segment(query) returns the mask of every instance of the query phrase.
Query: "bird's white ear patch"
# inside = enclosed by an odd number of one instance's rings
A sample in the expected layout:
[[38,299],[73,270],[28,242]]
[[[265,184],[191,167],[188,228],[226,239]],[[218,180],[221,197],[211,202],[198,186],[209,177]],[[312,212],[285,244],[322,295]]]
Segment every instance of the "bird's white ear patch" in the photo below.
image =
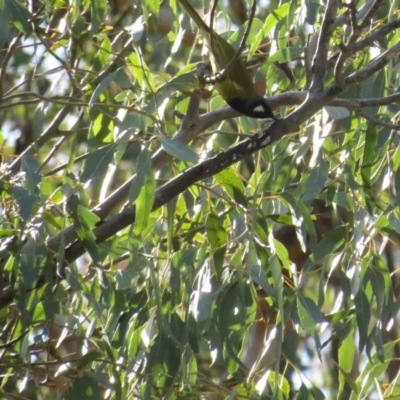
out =
[[253,112],[258,113],[264,113],[265,111],[265,107],[261,104],[257,105],[254,109],[253,107]]

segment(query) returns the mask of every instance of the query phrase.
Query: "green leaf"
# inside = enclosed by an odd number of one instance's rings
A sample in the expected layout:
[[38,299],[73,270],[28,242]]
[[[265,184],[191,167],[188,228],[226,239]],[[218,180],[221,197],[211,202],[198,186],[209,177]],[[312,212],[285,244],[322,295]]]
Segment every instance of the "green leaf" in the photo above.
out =
[[170,93],[174,91],[177,91],[185,93],[193,90],[193,88],[198,86],[198,81],[195,74],[192,72],[182,74],[181,70],[176,77],[168,81],[164,88],[163,88],[166,93]]
[[108,9],[107,1],[105,0],[96,0],[90,2],[91,6],[91,18],[90,35],[92,36],[97,34],[101,25],[105,21]]
[[296,230],[296,234],[302,249],[305,253],[307,250],[307,244],[308,238],[310,242],[310,246],[312,251],[316,248],[317,238],[315,228],[310,213],[304,204],[299,200],[294,198],[293,195],[287,192],[285,192],[280,194],[280,197],[287,203],[291,210],[293,214],[293,222],[295,226]]
[[307,179],[305,191],[302,197],[302,201],[306,202],[315,198],[323,189],[328,176],[329,168],[328,162],[321,161],[318,166],[312,169]]
[[339,353],[338,357],[339,361],[339,365],[342,370],[348,373],[350,372],[353,366],[355,351],[355,347],[354,332],[350,331],[348,335],[341,341],[339,349]]
[[151,155],[145,147],[139,155],[137,162],[136,173],[135,177],[132,181],[128,198],[131,205],[136,201],[145,182],[146,176],[151,173],[152,168],[152,164]]
[[7,0],[3,9],[5,13],[9,15],[9,22],[13,24],[22,32],[26,35],[30,35],[32,33],[32,29],[31,22],[29,22],[32,18],[31,13],[19,2],[15,0]]
[[181,318],[175,313],[171,313],[169,323],[170,327],[170,331],[173,337],[172,337],[180,346],[184,346],[187,344],[188,340],[188,333],[185,325]]
[[199,159],[198,155],[185,144],[177,140],[172,139],[168,138],[160,138],[161,145],[164,150],[173,157],[180,160],[188,162],[197,163]]
[[109,84],[115,80],[117,76],[120,72],[120,70],[118,69],[107,76],[103,79],[93,92],[93,93],[89,101],[89,107],[93,107],[94,103],[97,101],[99,96],[108,88]]
[[348,236],[347,227],[343,226],[338,227],[325,233],[320,241],[311,257],[311,259],[316,263],[322,261],[326,257],[331,255],[340,248],[348,240]]
[[298,392],[296,398],[296,400],[324,400],[326,399],[323,393],[318,389],[314,387],[309,388],[304,384],[302,384],[299,391]]
[[99,359],[103,356],[103,353],[102,353],[98,351],[90,351],[84,355],[81,359],[79,363],[79,368],[83,369],[90,364],[95,361]]
[[[357,393],[358,393],[358,389],[356,384],[353,378],[353,374],[346,371],[342,369],[340,365],[338,365],[338,369],[340,373],[339,378],[340,382],[339,393],[343,394],[343,390],[345,387],[345,383],[351,388],[352,392]],[[344,359],[345,355],[343,355]]]
[[276,7],[272,13],[269,13],[267,17],[261,30],[260,31],[258,36],[250,48],[250,54],[254,54],[257,50],[258,46],[262,39],[264,39],[277,24],[281,20],[286,17],[289,11],[289,4],[287,3],[279,7]]
[[357,293],[354,299],[356,310],[357,323],[359,334],[359,348],[360,354],[364,350],[368,337],[368,328],[370,323],[371,315],[371,306],[367,298],[367,297],[361,288]]
[[247,207],[247,200],[245,196],[245,189],[242,181],[234,171],[230,169],[226,169],[219,173],[214,176],[215,181],[220,184],[227,193],[232,200],[245,207]]
[[24,245],[21,250],[20,255],[20,270],[22,281],[23,286],[30,289],[34,288],[44,266],[47,258],[47,252],[46,248],[43,243],[39,240],[29,240]]
[[41,176],[37,173],[38,167],[39,169],[39,164],[38,160],[34,157],[28,154],[27,154],[22,157],[21,168],[25,175],[25,187],[32,192],[36,189],[36,187],[41,180]]
[[268,63],[284,63],[294,61],[299,59],[303,56],[304,50],[304,48],[300,47],[289,47],[279,50],[270,56],[268,60]]
[[264,290],[267,295],[271,297],[277,297],[277,290],[275,287],[271,286],[265,273],[265,272],[261,266],[257,265],[250,265],[249,267],[248,265],[248,270],[250,278]]
[[215,271],[216,269],[217,276],[221,276],[223,264],[224,264],[226,247],[227,239],[228,238],[227,233],[224,227],[222,218],[217,215],[213,210],[208,216],[206,220],[206,227],[207,237],[211,247],[213,256]]
[[206,225],[207,237],[212,249],[217,249],[222,247],[226,245],[227,241],[227,234],[225,229],[223,225],[223,219],[217,214],[213,211],[209,213],[206,221]]
[[96,242],[96,238],[92,230],[99,218],[95,215],[89,210],[85,207],[79,204],[79,200],[76,195],[72,195],[69,199],[68,203],[70,216],[71,216],[77,233],[79,237],[83,242],[87,250],[95,262],[99,261],[98,247]]
[[375,384],[376,380],[380,378],[387,370],[388,366],[392,359],[394,349],[399,343],[400,339],[396,339],[383,345],[383,350],[384,362],[381,362],[377,354],[373,355],[371,359],[367,362],[364,368],[361,373],[357,379],[356,384],[358,388],[358,392],[353,392],[351,395],[350,400],[357,400],[364,397],[369,390],[371,386]]
[[143,59],[142,55],[140,54],[140,50],[136,49],[136,52],[132,52],[129,56],[127,65],[130,71],[142,89],[153,93],[157,92],[153,76],[151,72],[146,64]]
[[139,179],[143,179],[143,183],[136,201],[136,207],[135,220],[133,232],[138,236],[142,234],[147,228],[149,222],[150,214],[152,210],[154,201],[154,197],[156,186],[156,182],[153,169],[151,164],[147,162],[146,164],[138,166],[138,173]]
[[28,221],[32,215],[33,209],[35,205],[37,200],[36,195],[29,191],[21,187],[13,186],[11,189],[12,196],[17,203],[19,208],[19,215],[24,222]]
[[9,20],[9,13],[7,5],[5,1],[0,1],[0,48],[3,48],[5,44],[11,41],[13,36],[13,33],[15,33],[15,29],[11,30],[8,24]]
[[103,113],[99,113],[96,108],[91,110],[92,116],[89,131],[88,151],[90,152],[99,150],[99,146],[111,144],[114,140],[113,136],[114,132],[114,120],[110,118],[108,114]]
[[278,374],[274,371],[269,371],[268,376],[268,381],[271,386],[272,390],[274,393],[274,399],[279,400],[277,399],[281,399],[283,400],[289,398],[290,390],[290,386],[288,381],[283,375],[279,374]]
[[83,205],[78,205],[77,208],[78,213],[79,217],[85,224],[89,229],[93,229],[97,226],[96,225],[100,220],[100,218],[95,214],[91,211],[85,207],[81,206]]
[[373,289],[373,293],[375,297],[377,303],[378,311],[378,316],[381,317],[381,313],[383,309],[385,301],[385,286],[386,288],[384,276],[385,271],[379,268],[380,263],[378,258],[374,257],[369,268],[367,268],[366,272],[363,279],[365,287],[368,281],[369,281]]
[[94,151],[90,153],[84,164],[83,170],[80,178],[81,182],[85,183],[94,178],[100,175],[104,175],[107,171],[110,165],[113,164],[114,158],[114,153],[117,148],[115,145],[107,145],[100,149]]
[[60,302],[56,299],[50,299],[42,302],[44,313],[47,320],[53,319],[61,313],[61,307]]
[[240,341],[234,341],[239,338],[239,334],[233,336],[232,332],[238,331],[241,327],[245,326],[246,317],[247,315],[246,306],[250,305],[251,299],[251,294],[248,287],[234,283],[232,283],[222,291],[219,297],[218,318],[218,330],[225,345],[226,354],[225,355],[226,360],[231,362],[233,366],[233,370],[244,366],[238,356],[239,351]]
[[99,384],[93,377],[87,376],[78,377],[72,381],[72,383],[66,394],[65,399],[68,400],[74,400],[78,399],[85,400],[93,400],[101,398],[101,392]]
[[146,373],[154,375],[157,379],[158,385],[164,388],[167,388],[171,386],[179,369],[181,360],[181,354],[179,350],[172,339],[168,338],[165,334],[159,333],[156,337],[148,355],[145,369]]
[[317,327],[316,325],[325,321],[324,317],[320,310],[314,302],[309,298],[298,293],[297,300],[298,314],[303,327],[306,331],[310,333],[314,333]]
[[363,165],[361,170],[361,174],[363,181],[367,188],[370,188],[372,184],[371,181],[371,175],[373,170],[372,163],[377,159],[377,153],[375,149],[377,140],[376,130],[371,126],[369,126],[365,134],[364,150],[362,159]]

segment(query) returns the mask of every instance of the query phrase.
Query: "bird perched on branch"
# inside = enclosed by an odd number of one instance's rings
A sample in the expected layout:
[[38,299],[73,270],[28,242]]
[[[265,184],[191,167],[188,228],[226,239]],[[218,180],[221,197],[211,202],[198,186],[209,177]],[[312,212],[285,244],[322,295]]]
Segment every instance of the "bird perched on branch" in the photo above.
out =
[[[249,117],[254,118],[276,119],[270,107],[264,97],[257,93],[251,75],[242,59],[236,56],[236,49],[223,38],[212,30],[203,20],[191,5],[188,0],[178,0],[178,2],[185,10],[201,31],[207,43],[211,56],[214,70],[223,72],[219,75],[217,74],[212,80],[218,92],[228,105],[240,113]],[[230,62],[235,58],[233,63]]]

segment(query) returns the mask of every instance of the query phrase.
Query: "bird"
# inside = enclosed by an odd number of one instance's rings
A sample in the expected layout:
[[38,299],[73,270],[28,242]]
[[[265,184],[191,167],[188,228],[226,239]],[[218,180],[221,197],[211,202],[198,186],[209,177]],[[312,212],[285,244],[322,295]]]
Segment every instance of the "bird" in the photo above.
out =
[[[229,106],[238,112],[244,115],[252,118],[277,120],[265,98],[258,93],[255,88],[252,77],[244,62],[240,57],[236,57],[236,59],[225,72],[215,77],[215,86],[220,95]],[[188,0],[178,0],[179,3],[195,23],[202,33],[209,49],[214,70],[223,71],[236,55],[236,49],[222,37],[212,30],[203,20]]]

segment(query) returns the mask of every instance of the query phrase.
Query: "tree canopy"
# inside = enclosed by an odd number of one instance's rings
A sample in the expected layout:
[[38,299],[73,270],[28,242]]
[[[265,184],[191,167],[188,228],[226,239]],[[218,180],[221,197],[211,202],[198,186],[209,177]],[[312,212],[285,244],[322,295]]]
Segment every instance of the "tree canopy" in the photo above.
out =
[[216,90],[199,79],[200,61],[209,58],[206,41],[177,0],[108,1],[104,0],[0,0],[0,130],[1,158],[0,181],[0,394],[7,399],[335,399],[399,398],[399,305],[400,182],[399,111],[400,25],[399,0],[279,0],[188,0],[208,24],[234,47],[251,70],[257,91],[265,97],[278,121],[251,119],[228,107]]

